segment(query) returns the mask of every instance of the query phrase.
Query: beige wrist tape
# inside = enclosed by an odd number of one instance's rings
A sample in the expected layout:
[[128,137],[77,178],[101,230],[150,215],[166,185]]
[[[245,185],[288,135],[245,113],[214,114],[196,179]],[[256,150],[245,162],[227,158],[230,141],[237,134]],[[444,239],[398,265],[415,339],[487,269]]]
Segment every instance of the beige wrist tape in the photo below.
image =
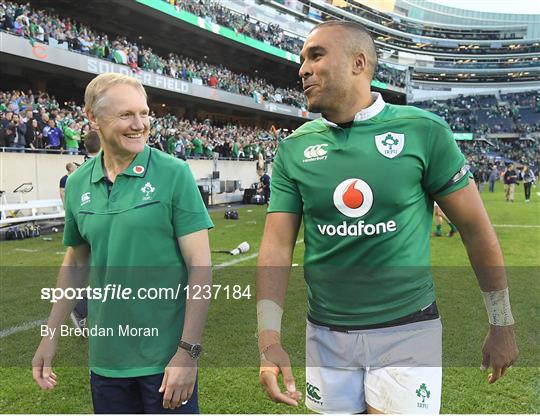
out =
[[489,322],[491,325],[502,326],[514,325],[514,319],[512,315],[509,297],[509,293],[508,288],[498,291],[482,292],[488,316]]
[[258,330],[259,334],[265,330],[270,330],[275,331],[279,333],[281,332],[281,321],[283,313],[283,310],[278,304],[271,300],[263,299],[257,302],[257,312]]
[[257,303],[258,336],[259,351],[263,352],[270,346],[274,344],[280,344],[281,321],[283,313],[283,309],[275,302],[264,298]]

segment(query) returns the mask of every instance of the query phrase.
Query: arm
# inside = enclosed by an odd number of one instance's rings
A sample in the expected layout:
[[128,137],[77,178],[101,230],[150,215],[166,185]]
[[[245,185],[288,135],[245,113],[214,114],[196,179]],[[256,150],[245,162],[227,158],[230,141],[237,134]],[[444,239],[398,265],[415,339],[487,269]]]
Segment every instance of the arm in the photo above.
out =
[[[508,288],[507,280],[502,253],[498,240],[474,183],[470,182],[468,186],[450,194],[436,199],[436,200],[448,217],[458,228],[482,292],[486,293],[502,291]],[[487,377],[490,384],[494,382],[504,374],[507,368],[517,360],[518,350],[512,325],[491,325],[483,347],[483,359],[481,369],[486,370],[491,363],[494,372]]]
[[65,188],[61,187],[60,186],[59,191],[60,197],[63,205],[65,206]]
[[[70,300],[63,298],[53,305],[47,323],[50,332],[54,329],[53,335],[43,337],[39,345],[32,361],[32,369],[33,377],[36,382],[42,389],[47,390],[54,388],[56,384],[56,376],[52,370],[52,361],[56,353],[59,336],[59,328],[65,321],[77,303],[77,299]],[[82,288],[86,287],[88,278],[88,264],[90,252],[90,247],[85,244],[68,248],[58,276],[56,288]]]
[[[197,374],[197,361],[191,357],[186,350],[179,348],[166,367],[162,383],[159,392],[164,393],[163,404],[164,409],[174,409],[190,398],[193,393]],[[204,229],[178,238],[178,244],[188,270],[188,284],[190,288],[189,293],[195,293],[193,288],[199,286],[212,285],[211,259],[208,236],[208,231]],[[186,304],[184,323],[181,340],[191,344],[200,343],[209,306],[210,299],[206,300],[201,298],[193,299],[188,297]]]
[[[258,258],[256,283],[257,287],[257,311],[259,326],[259,338],[258,342],[261,355],[260,382],[267,394],[274,401],[296,406],[301,395],[296,389],[288,354],[282,349],[280,332],[281,316],[288,284],[289,274],[294,247],[300,223],[300,216],[296,214],[277,212],[268,214]],[[278,376],[281,371],[287,392],[282,393],[278,384]]]

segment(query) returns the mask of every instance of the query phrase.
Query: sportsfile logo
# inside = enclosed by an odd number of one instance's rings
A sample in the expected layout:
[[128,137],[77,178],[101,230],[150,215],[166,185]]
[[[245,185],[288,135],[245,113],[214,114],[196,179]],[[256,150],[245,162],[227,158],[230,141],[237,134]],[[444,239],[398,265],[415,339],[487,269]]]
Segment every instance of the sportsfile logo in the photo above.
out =
[[319,144],[315,145],[309,146],[304,150],[304,158],[303,163],[306,163],[315,161],[326,160],[327,158],[327,152],[326,148],[329,144]]
[[[351,178],[343,181],[336,186],[333,196],[333,201],[336,208],[344,215],[350,218],[358,218],[364,216],[371,210],[374,200],[373,192],[367,182],[359,178]],[[379,235],[388,232],[394,232],[398,229],[394,220],[372,224],[367,223],[361,220],[356,223],[350,224],[345,221],[338,225],[328,224],[317,224],[318,231],[323,235],[334,236],[365,236]]]

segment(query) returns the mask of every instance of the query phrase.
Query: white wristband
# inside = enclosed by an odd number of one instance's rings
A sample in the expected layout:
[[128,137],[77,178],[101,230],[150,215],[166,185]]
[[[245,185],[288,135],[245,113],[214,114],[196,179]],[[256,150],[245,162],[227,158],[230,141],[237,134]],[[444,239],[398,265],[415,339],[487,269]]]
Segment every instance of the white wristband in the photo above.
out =
[[268,299],[263,299],[257,302],[257,306],[258,334],[265,330],[270,330],[275,331],[279,333],[281,332],[281,321],[283,313],[283,309],[279,305],[273,301]]
[[498,291],[482,292],[488,316],[489,322],[491,325],[502,326],[514,325],[514,318],[513,318],[510,305],[508,288]]

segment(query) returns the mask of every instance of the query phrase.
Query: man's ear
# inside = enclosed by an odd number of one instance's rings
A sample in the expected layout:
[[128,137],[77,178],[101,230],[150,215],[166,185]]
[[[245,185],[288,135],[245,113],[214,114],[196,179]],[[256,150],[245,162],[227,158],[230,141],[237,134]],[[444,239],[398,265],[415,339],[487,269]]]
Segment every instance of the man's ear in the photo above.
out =
[[364,53],[360,53],[355,56],[355,58],[353,64],[353,73],[356,75],[360,74],[366,71],[368,67],[368,63],[366,54]]
[[94,130],[98,131],[100,129],[99,127],[99,123],[98,123],[94,113],[90,110],[88,110],[86,114],[88,119],[90,123],[90,127]]

